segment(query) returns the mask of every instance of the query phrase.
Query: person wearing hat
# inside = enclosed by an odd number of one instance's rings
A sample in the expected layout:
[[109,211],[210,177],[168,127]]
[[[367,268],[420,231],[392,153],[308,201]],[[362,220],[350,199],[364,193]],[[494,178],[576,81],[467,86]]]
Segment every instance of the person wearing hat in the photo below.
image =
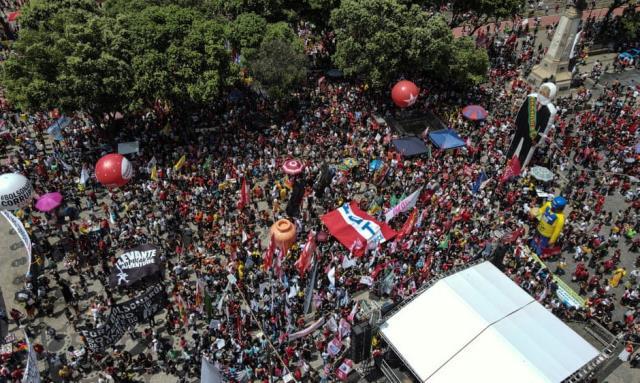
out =
[[536,217],[539,222],[537,228],[538,233],[531,243],[537,254],[540,256],[546,248],[555,244],[563,229],[565,222],[565,217],[563,211],[568,201],[563,196],[557,196],[551,201],[549,201],[544,204],[538,209]]
[[557,110],[552,102],[556,95],[557,91],[556,85],[550,82],[541,84],[539,91],[528,95],[517,114],[515,123],[516,129],[506,156],[507,160],[511,160],[513,156],[517,156],[520,162],[522,168],[526,167],[533,155],[537,145],[553,124]]

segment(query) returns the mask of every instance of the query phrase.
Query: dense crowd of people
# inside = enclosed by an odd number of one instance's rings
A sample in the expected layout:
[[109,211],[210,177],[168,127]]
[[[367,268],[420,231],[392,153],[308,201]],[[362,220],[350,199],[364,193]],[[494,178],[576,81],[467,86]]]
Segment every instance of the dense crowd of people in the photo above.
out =
[[[630,84],[605,83],[599,96],[584,88],[575,95],[554,100],[558,111],[554,129],[531,163],[548,167],[557,177],[544,184],[525,172],[515,180],[500,182],[518,108],[532,87],[518,77],[543,56],[533,32],[520,28],[514,41],[500,40],[490,28],[483,36],[492,62],[490,83],[460,93],[427,79],[417,79],[423,90],[411,113],[434,112],[466,140],[465,148],[443,151],[433,148],[429,156],[405,158],[390,143],[399,133],[379,119],[403,117],[389,102],[371,94],[364,84],[316,77],[298,95],[296,103],[284,109],[248,91],[190,116],[190,127],[160,106],[132,118],[119,121],[117,134],[94,124],[83,114],[74,115],[60,142],[47,137],[46,129],[55,121],[55,113],[27,115],[4,107],[1,150],[9,156],[0,166],[0,173],[21,173],[30,179],[37,195],[59,190],[64,196],[63,208],[44,214],[29,206],[16,213],[31,235],[35,253],[45,259],[36,281],[27,279],[23,307],[11,304],[11,321],[33,336],[36,322],[64,314],[75,333],[103,326],[112,305],[135,296],[136,290],[111,289],[108,278],[118,253],[146,242],[160,247],[168,299],[165,308],[148,322],[131,329],[126,337],[143,343],[143,351],[134,355],[122,342],[106,352],[93,352],[80,345],[55,354],[36,343],[39,356],[62,381],[74,381],[97,373],[99,381],[134,381],[143,375],[164,372],[184,382],[199,376],[202,356],[212,361],[228,381],[265,381],[291,373],[297,381],[331,381],[351,341],[349,328],[368,314],[354,297],[363,291],[374,291],[384,300],[400,301],[415,292],[424,282],[502,248],[501,269],[559,317],[575,320],[595,319],[614,333],[624,332],[630,344],[640,343],[640,256],[633,271],[621,267],[621,257],[634,257],[640,245],[638,139],[640,88]],[[317,273],[309,314],[304,313],[305,289],[313,273],[300,274],[294,265],[310,232],[327,233],[319,217],[350,200],[381,220],[385,211],[419,187],[424,186],[416,207],[420,215],[411,234],[357,257],[333,238],[319,243]],[[531,231],[520,230],[532,222],[527,209],[543,203],[535,188],[566,196],[570,204],[560,252],[543,255],[546,267],[532,256],[526,247]],[[284,159],[298,158],[307,165],[299,178],[306,186],[299,216],[290,218],[297,226],[298,240],[282,263],[281,276],[262,266],[272,223],[286,215],[293,180],[281,170]],[[108,190],[92,179],[81,180],[82,169],[91,170],[101,155],[116,151],[117,142],[139,141],[141,152],[128,156],[136,168],[134,178],[123,188]],[[576,281],[587,304],[580,309],[566,305],[558,298],[553,273]],[[19,381],[25,366],[24,353],[1,360],[0,382]],[[459,111],[467,104],[482,104],[491,114],[485,122],[467,121]],[[317,177],[326,164],[336,172],[330,184],[318,189]],[[242,178],[250,187],[250,204],[239,210],[237,206]],[[322,318],[325,324],[308,335],[289,341],[289,336]],[[305,43],[309,54],[325,54],[321,41]],[[489,179],[475,194],[471,186],[482,171]],[[369,163],[381,158],[385,174],[369,171]],[[408,216],[403,213],[390,222],[399,231]],[[203,283],[207,302],[199,301],[196,285]],[[340,166],[345,158],[357,159],[357,165],[346,169]],[[383,342],[374,337],[374,356],[384,348]],[[300,27],[300,37],[310,35],[305,25]],[[178,169],[174,166],[183,155],[187,161]],[[616,209],[606,208],[607,200],[615,200]],[[578,266],[565,270],[572,258]],[[624,315],[613,315],[622,305]],[[43,371],[43,382],[52,379]]]

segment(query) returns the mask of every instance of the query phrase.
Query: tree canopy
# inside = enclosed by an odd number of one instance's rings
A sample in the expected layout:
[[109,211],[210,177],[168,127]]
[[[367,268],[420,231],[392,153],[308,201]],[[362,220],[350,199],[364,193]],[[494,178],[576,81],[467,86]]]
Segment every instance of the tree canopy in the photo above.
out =
[[3,65],[3,79],[9,99],[24,110],[44,110],[57,107],[65,111],[84,110],[100,121],[108,113],[132,111],[151,105],[158,99],[178,107],[187,103],[202,104],[215,101],[225,83],[234,79],[230,64],[230,56],[225,47],[225,29],[223,23],[213,18],[207,18],[199,8],[164,4],[163,0],[108,1],[102,9],[92,0],[32,0],[23,9],[20,37],[15,44],[13,53]]
[[[158,101],[177,109],[208,105],[220,98],[226,88],[239,82],[241,72],[254,78],[259,86],[273,98],[285,98],[305,80],[309,63],[305,56],[303,42],[291,25],[303,25],[315,32],[333,32],[336,44],[334,52],[332,42],[325,46],[332,54],[333,63],[348,76],[364,79],[379,90],[401,75],[413,78],[428,76],[443,78],[456,87],[480,83],[484,78],[488,60],[485,52],[475,47],[470,39],[454,39],[447,22],[442,16],[424,11],[424,5],[434,5],[437,1],[378,0],[104,0],[100,6],[95,0],[32,0],[22,8],[20,33],[7,60],[0,65],[7,98],[19,108],[32,111],[58,108],[65,112],[86,111],[99,121],[110,115],[138,111],[153,105]],[[469,2],[454,1],[451,6],[472,5],[486,14],[505,15],[519,0],[473,0]]]
[[446,78],[454,85],[472,85],[481,82],[485,76],[488,66],[488,58],[486,52],[478,48],[468,39],[456,40],[443,17],[429,14],[416,5],[407,6],[396,0],[343,0],[339,8],[335,9],[331,15],[331,23],[336,35],[336,51],[333,56],[334,63],[346,74],[352,76],[361,76],[375,87],[383,87],[402,74],[413,78],[427,76]]

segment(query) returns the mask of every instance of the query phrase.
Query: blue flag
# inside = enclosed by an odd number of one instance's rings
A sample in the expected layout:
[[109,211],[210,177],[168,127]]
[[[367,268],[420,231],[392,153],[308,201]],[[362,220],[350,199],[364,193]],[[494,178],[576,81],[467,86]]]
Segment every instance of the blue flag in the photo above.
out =
[[484,182],[488,179],[484,171],[481,171],[481,172],[475,182],[473,183],[472,188],[472,193],[475,194],[478,192],[483,182]]

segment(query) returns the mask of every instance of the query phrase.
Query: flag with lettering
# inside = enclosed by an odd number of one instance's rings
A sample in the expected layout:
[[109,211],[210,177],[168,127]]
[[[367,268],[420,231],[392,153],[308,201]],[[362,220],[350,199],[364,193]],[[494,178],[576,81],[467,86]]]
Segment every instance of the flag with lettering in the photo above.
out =
[[385,223],[376,220],[365,212],[360,209],[356,203],[352,201],[343,205],[339,208],[326,214],[321,217],[322,221],[332,235],[335,237],[348,249],[354,248],[353,252],[355,256],[363,256],[367,246],[354,247],[354,244],[380,244],[393,238],[397,233]]

